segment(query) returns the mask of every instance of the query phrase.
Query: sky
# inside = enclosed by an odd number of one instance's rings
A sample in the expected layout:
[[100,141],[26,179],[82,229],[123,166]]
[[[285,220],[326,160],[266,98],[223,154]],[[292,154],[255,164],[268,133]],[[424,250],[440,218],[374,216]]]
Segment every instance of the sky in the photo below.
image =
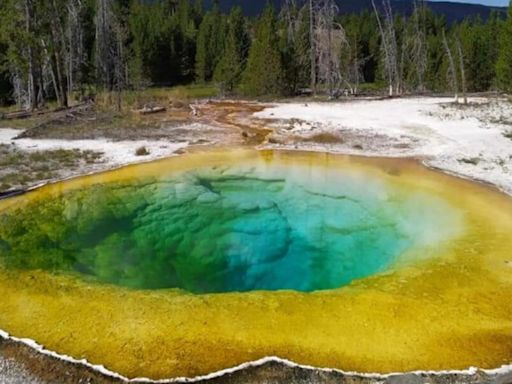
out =
[[[495,6],[506,6],[509,4],[509,0],[441,0],[444,1],[448,1],[466,3],[482,4],[486,5]],[[434,1],[442,1],[440,0],[431,0]]]

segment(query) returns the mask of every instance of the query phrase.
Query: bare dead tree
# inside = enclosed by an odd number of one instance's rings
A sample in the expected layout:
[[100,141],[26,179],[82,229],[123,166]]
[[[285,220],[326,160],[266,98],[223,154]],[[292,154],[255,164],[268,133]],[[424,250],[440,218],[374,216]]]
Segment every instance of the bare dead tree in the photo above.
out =
[[[310,48],[309,55],[311,75],[310,76],[312,93],[316,95],[318,82],[322,82],[326,84],[329,90],[331,97],[335,92],[340,82],[340,54],[342,42],[345,36],[342,26],[334,22],[339,10],[334,0],[306,0],[306,5],[309,16],[309,34]],[[300,23],[294,23],[290,20],[288,32],[292,30],[298,32],[301,28]],[[285,7],[297,6],[301,1],[290,0],[285,3]]]
[[98,84],[108,91],[115,91],[117,95],[117,106],[119,110],[121,106],[121,93],[126,81],[126,64],[123,50],[124,42],[124,31],[121,23],[114,11],[112,0],[97,0],[97,11],[95,20],[96,30],[96,67]]
[[341,80],[341,75],[340,60],[342,47],[346,42],[345,34],[341,25],[335,22],[335,18],[339,10],[334,0],[319,0],[317,3],[314,41],[316,50],[315,55],[318,68],[318,79],[327,85],[329,95],[332,97],[337,93]]
[[464,56],[461,44],[460,39],[457,37],[455,41],[459,60],[459,67],[461,79],[461,87],[463,100],[464,104],[467,104],[468,100],[467,99],[467,95],[466,78],[465,71]]
[[362,69],[364,65],[371,57],[359,58],[357,50],[352,52],[352,55],[349,59],[349,63],[347,73],[343,76],[343,80],[347,87],[351,95],[356,95],[359,93],[359,89],[360,85],[364,80],[363,70]]
[[375,3],[375,0],[372,0],[372,5],[376,16],[381,37],[381,44],[384,57],[384,62],[389,88],[389,95],[392,96],[395,94],[401,94],[402,90],[402,81],[401,74],[399,69],[397,40],[394,23],[394,19],[390,0],[382,0],[383,18]]
[[13,95],[17,105],[21,108],[28,106],[30,104],[28,92],[28,88],[23,75],[17,66],[11,65],[9,71],[11,75],[10,77],[11,83],[13,87]]
[[365,58],[359,58],[356,54],[357,51],[352,51],[350,46],[346,45],[342,50],[348,52],[348,56],[345,63],[342,63],[341,74],[341,82],[345,85],[346,89],[346,94],[357,95],[359,91],[360,84],[364,81],[364,77],[362,69],[367,60],[369,60],[369,57]]
[[317,76],[316,67],[317,63],[316,61],[315,30],[315,11],[316,7],[315,4],[315,0],[309,0],[310,29],[310,54],[311,76],[311,89],[314,95],[316,95],[317,89]]
[[426,8],[423,0],[413,0],[413,11],[407,23],[401,37],[401,45],[398,53],[399,59],[397,66],[399,92],[412,91],[424,92],[425,88],[425,75],[427,68],[427,47],[425,14]]
[[310,77],[310,62],[311,58],[309,44],[310,37],[309,24],[309,0],[285,0],[280,16],[286,28],[287,44],[287,59],[291,61],[289,64],[289,68],[293,74],[290,77],[290,91],[295,92],[301,87],[303,87]]
[[405,49],[410,52],[411,60],[411,66],[415,73],[417,91],[423,92],[425,89],[424,79],[427,68],[427,45],[425,19],[426,6],[423,0],[414,0],[414,10],[412,16],[413,32],[412,30],[411,43]]
[[363,68],[366,62],[371,59],[371,56],[361,57],[361,53],[359,43],[359,39],[357,34],[352,36],[346,36],[343,43],[341,57],[341,75],[343,84],[347,87],[346,92],[352,95],[356,95],[358,93],[360,84],[364,81],[364,77]]
[[[36,68],[36,64],[33,44],[31,41],[26,48],[28,61],[28,73],[27,96],[28,106],[30,110],[34,110],[38,108],[38,82]],[[28,37],[33,35],[34,16],[34,5],[33,0],[24,0],[25,16],[25,31]]]
[[288,42],[293,45],[297,39],[302,39],[304,16],[306,11],[309,15],[309,49],[307,58],[300,52],[293,52],[298,55],[294,59],[301,65],[306,66],[309,59],[310,75],[310,84],[313,95],[317,93],[318,84],[322,82],[326,84],[329,90],[329,94],[333,95],[340,81],[340,53],[342,42],[344,38],[344,32],[342,26],[334,22],[339,11],[334,0],[286,0],[280,14],[286,24]]
[[[330,96],[334,95],[341,82],[341,72],[340,54],[343,44],[346,44],[345,34],[341,25],[335,22],[339,10],[334,0],[285,0],[284,6],[282,12],[282,17],[286,23],[287,29],[288,41],[292,42],[299,37],[299,33],[303,30],[302,25],[303,20],[301,12],[309,12],[309,46],[310,86],[313,94],[316,95],[319,81],[327,85]],[[300,64],[306,64],[306,57],[296,57]],[[297,12],[300,7],[301,11]]]
[[41,53],[42,90],[46,93],[52,88],[60,106],[65,107],[69,106],[69,94],[73,91],[74,83],[74,76],[81,63],[82,58],[76,59],[83,51],[83,30],[80,24],[80,16],[81,0],[68,0],[62,1],[50,0],[39,4],[39,10],[43,15],[46,22],[38,40]]
[[407,68],[407,64],[409,61],[409,57],[408,53],[409,49],[408,38],[403,38],[401,42],[402,43],[401,48],[399,53],[400,59],[397,65],[397,78],[400,79],[400,88],[395,93],[400,94],[406,91],[407,84],[405,78]]
[[67,46],[66,59],[67,87],[70,93],[75,90],[76,84],[81,84],[83,79],[82,76],[82,67],[87,58],[84,47],[84,28],[82,24],[82,18],[83,4],[82,0],[69,0],[67,4],[67,28],[66,32]]
[[122,103],[121,99],[122,91],[126,84],[126,79],[128,78],[127,67],[124,62],[125,55],[124,54],[124,31],[121,24],[116,18],[116,20],[113,26],[115,35],[116,46],[116,50],[114,54],[114,81],[113,88],[116,93],[116,107],[117,111],[121,111],[122,107]]
[[285,20],[286,24],[287,34],[287,38],[288,42],[293,42],[295,39],[297,34],[299,21],[297,17],[296,18],[296,14],[298,7],[297,0],[285,0],[284,4],[281,11],[281,17]]
[[112,19],[112,14],[111,5],[109,0],[97,0],[95,23],[95,32],[96,50],[95,59],[97,80],[106,88],[111,88],[112,81],[111,76],[112,71],[111,54],[112,37],[111,35],[110,26]]
[[43,76],[44,80],[43,83],[47,86],[49,83],[52,86],[56,95],[57,99],[61,98],[58,84],[56,75],[51,60],[51,56],[48,49],[47,45],[44,39],[41,39],[41,44],[43,51],[43,55],[44,59],[43,64]]
[[391,50],[388,44],[388,42],[383,24],[381,20],[380,13],[376,5],[374,0],[372,0],[372,5],[376,17],[380,35],[381,37],[381,44],[382,50],[384,54],[384,60],[385,68],[387,73],[387,77],[389,89],[389,96],[393,96],[393,68],[391,64]]
[[455,102],[458,102],[459,96],[458,97],[459,87],[458,82],[457,71],[453,54],[448,42],[445,31],[443,29],[442,33],[443,43],[448,60],[448,67],[447,76],[450,84],[454,93]]
[[55,89],[58,101],[60,106],[64,107],[68,107],[68,83],[65,69],[66,45],[64,40],[66,36],[64,32],[64,29],[61,17],[61,9],[58,9],[55,0],[50,0],[49,2],[50,30],[49,37],[52,47],[52,62],[56,79],[56,89]]
[[383,7],[385,16],[384,21],[386,36],[387,44],[389,48],[390,53],[389,60],[390,60],[389,65],[391,66],[393,75],[394,76],[395,92],[399,96],[402,92],[402,76],[401,67],[398,63],[398,46],[395,28],[395,22],[390,0],[383,0]]
[[82,35],[84,29],[68,25],[70,14],[73,9],[78,12],[77,8],[83,0],[24,0],[11,2],[13,15],[17,15],[9,29],[11,44],[16,47],[9,59],[9,66],[14,87],[16,100],[23,107],[34,110],[42,106],[49,95],[55,95],[60,105],[66,107],[68,103],[68,96],[73,83],[73,70],[68,69],[68,62],[74,50],[80,50],[83,45],[67,33],[69,29],[81,30]]

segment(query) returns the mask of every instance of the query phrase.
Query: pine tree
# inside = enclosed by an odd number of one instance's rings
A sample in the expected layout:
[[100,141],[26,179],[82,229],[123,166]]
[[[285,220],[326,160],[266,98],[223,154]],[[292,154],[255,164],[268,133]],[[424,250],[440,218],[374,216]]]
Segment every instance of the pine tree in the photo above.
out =
[[500,52],[496,69],[497,73],[498,86],[503,90],[508,92],[512,92],[512,1],[511,1],[508,12],[508,17],[502,29],[500,43]]
[[11,101],[12,86],[9,80],[9,76],[8,67],[6,64],[8,64],[7,57],[6,58],[7,52],[7,46],[1,42],[0,38],[0,105],[5,104]]
[[436,15],[428,8],[426,15],[427,45],[427,67],[425,77],[427,89],[432,90],[452,90],[447,83],[445,74],[448,72],[449,60],[446,54],[446,49],[443,36],[445,37],[446,23],[445,18],[440,15]]
[[188,0],[179,0],[175,16],[177,20],[178,29],[177,46],[176,50],[178,53],[180,68],[180,73],[183,77],[185,81],[189,82],[194,79],[194,65],[196,52],[195,51],[196,37],[197,31],[195,19],[196,18],[195,11],[190,5]]
[[256,33],[249,54],[247,67],[243,74],[242,89],[243,93],[253,96],[264,95],[274,95],[282,93],[283,70],[281,54],[279,50],[279,39],[276,33],[276,27],[277,23],[273,7],[269,3],[266,7],[256,26]]
[[204,7],[203,0],[195,0],[193,7],[193,10],[194,20],[196,24],[196,25],[200,25],[201,22],[204,15]]
[[496,32],[494,26],[497,22],[496,16],[491,16],[485,24],[480,18],[465,21],[459,26],[457,34],[460,38],[464,53],[468,88],[469,91],[485,91],[490,89],[494,82],[497,56],[496,41],[493,37]]
[[215,69],[221,58],[224,48],[226,25],[224,17],[221,13],[218,1],[215,1],[213,9],[206,13],[199,28],[197,39],[196,48],[195,73],[197,82],[203,83],[211,80]]
[[199,83],[203,83],[206,82],[209,57],[208,56],[208,37],[211,32],[211,25],[212,23],[211,18],[212,18],[210,13],[207,13],[203,19],[200,25],[197,38],[196,45],[195,72],[196,81]]
[[228,31],[226,39],[226,45],[224,53],[215,70],[214,77],[214,81],[219,84],[222,92],[232,93],[239,84],[243,68],[243,65],[246,58],[248,42],[248,37],[245,24],[245,20],[240,6],[232,9],[228,21]]
[[286,94],[295,95],[302,88],[306,88],[310,86],[311,78],[311,57],[310,24],[309,6],[305,5],[301,7],[292,0],[286,2],[280,14],[280,23],[279,30],[284,31],[280,35],[280,48],[282,56],[284,79],[284,90]]

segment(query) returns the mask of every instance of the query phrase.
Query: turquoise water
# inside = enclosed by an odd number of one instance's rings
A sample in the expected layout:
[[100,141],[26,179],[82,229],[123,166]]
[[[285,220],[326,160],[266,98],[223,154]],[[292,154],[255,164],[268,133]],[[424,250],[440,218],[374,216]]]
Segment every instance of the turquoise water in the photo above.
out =
[[153,178],[138,177],[129,182],[113,182],[55,195],[51,198],[0,215],[0,262],[12,268],[44,269],[56,272],[71,273],[100,282],[140,289],[180,288],[195,293],[288,289],[302,291],[311,291],[338,288],[358,279],[387,270],[405,252],[415,247],[428,246],[444,240],[437,229],[446,224],[448,207],[441,200],[418,193],[405,192],[377,177],[362,172],[319,169],[313,170],[301,167],[246,166],[212,167]]

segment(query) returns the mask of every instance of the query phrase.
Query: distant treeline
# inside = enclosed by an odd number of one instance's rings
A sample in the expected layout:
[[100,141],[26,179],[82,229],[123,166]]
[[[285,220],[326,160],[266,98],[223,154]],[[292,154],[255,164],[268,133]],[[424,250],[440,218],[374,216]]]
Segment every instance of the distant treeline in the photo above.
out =
[[358,14],[340,15],[335,0],[287,0],[279,12],[269,4],[257,18],[246,18],[239,7],[234,7],[229,14],[222,13],[217,2],[206,12],[201,0],[0,0],[0,103],[15,102],[28,109],[40,108],[47,100],[56,100],[64,107],[71,101],[98,91],[120,92],[124,89],[142,89],[149,86],[167,86],[192,83],[216,83],[223,94],[262,95],[295,95],[301,93],[326,93],[333,97],[346,93],[356,94],[363,89],[388,89],[390,94],[444,91],[459,93],[494,90],[512,91],[512,10],[506,19],[495,13],[485,21],[475,18],[448,25],[443,15],[435,14],[420,0],[415,0],[413,13],[406,17],[394,12],[389,0],[373,0],[371,9]]
[[[443,14],[446,18],[448,23],[460,22],[467,18],[474,17],[480,17],[486,21],[492,12],[499,12],[502,16],[506,14],[506,7],[496,7],[483,5],[472,3],[426,0],[424,3],[436,13]],[[266,4],[270,1],[279,11],[286,2],[286,0],[263,0],[259,1],[251,0],[219,0],[221,11],[228,13],[233,7],[238,6],[242,8],[244,15],[254,17],[260,15]],[[342,15],[360,13],[365,10],[372,9],[372,4],[371,0],[334,0]],[[389,0],[395,14],[410,16],[414,9],[414,0]],[[204,0],[205,8],[210,10],[214,3],[214,0]],[[376,5],[381,8],[381,3]]]

